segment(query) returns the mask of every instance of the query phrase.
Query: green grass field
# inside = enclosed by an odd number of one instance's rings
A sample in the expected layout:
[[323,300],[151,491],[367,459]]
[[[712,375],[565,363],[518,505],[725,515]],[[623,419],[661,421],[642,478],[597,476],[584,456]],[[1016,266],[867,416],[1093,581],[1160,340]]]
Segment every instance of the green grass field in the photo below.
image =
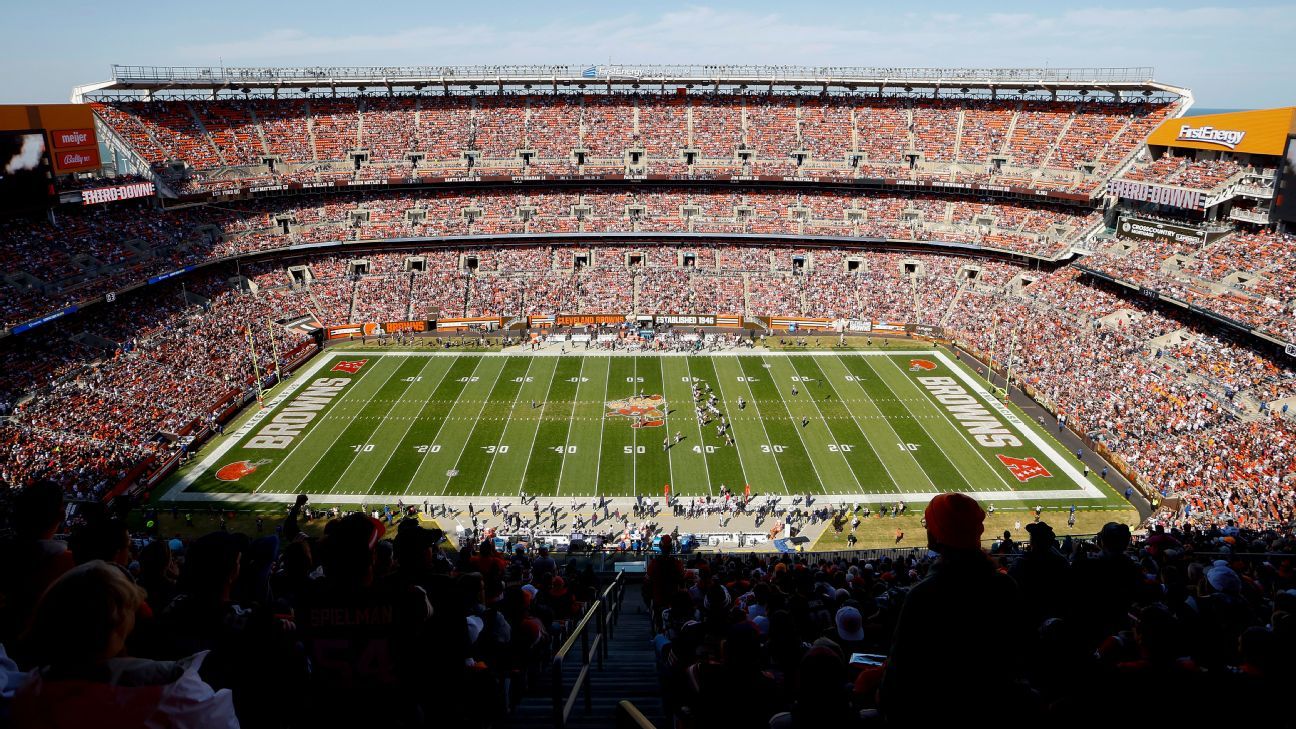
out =
[[[993,398],[977,376],[938,348],[891,349],[859,352],[759,352],[714,355],[546,355],[381,351],[328,351],[267,397],[265,409],[244,416],[171,479],[163,499],[177,501],[276,502],[306,491],[316,503],[391,503],[439,497],[542,496],[661,496],[667,483],[679,495],[718,494],[722,483],[739,494],[747,483],[754,493],[826,494],[838,500],[867,502],[924,501],[939,492],[964,491],[989,502],[1119,506],[1125,502],[1079,464],[1049,434]],[[730,418],[736,446],[727,446],[712,424],[700,428],[694,414],[692,383],[707,383],[718,397],[717,407]],[[639,395],[660,396],[657,427],[632,427],[633,419],[609,409],[609,403]],[[664,450],[664,438],[683,440]]]

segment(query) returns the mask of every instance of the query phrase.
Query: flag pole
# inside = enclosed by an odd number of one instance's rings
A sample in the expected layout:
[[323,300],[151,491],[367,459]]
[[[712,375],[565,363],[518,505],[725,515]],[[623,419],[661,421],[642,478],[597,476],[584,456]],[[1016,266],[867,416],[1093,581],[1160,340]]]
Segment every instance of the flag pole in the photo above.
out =
[[268,317],[266,319],[274,363],[276,382],[282,382],[282,375],[280,367],[280,359],[277,347],[272,320]]

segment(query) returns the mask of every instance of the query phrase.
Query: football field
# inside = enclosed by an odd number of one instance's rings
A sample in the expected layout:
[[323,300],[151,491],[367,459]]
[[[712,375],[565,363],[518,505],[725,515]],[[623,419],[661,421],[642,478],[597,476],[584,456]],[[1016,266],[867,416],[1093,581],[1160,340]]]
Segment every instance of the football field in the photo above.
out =
[[[266,407],[240,419],[172,479],[164,500],[289,501],[303,491],[317,503],[385,503],[527,495],[567,497],[661,497],[668,486],[678,496],[718,495],[724,485],[735,493],[813,495],[858,502],[924,501],[936,493],[961,490],[987,501],[1104,505],[1124,502],[1040,427],[993,397],[983,381],[940,348],[786,353],[751,350],[710,355],[593,353],[537,354],[364,351],[324,352],[266,398]],[[700,425],[694,388],[730,423],[724,437],[718,432],[719,414]]]

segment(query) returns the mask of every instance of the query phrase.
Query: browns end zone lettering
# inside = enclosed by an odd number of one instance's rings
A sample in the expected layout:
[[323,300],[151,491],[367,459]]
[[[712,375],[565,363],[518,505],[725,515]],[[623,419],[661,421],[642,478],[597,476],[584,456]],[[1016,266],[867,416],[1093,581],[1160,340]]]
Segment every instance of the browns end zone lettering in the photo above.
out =
[[977,443],[987,448],[1004,447],[1019,447],[1023,443],[1014,435],[989,411],[951,377],[917,377],[918,381],[923,384],[935,398],[974,438]]
[[341,392],[343,388],[353,381],[349,378],[339,378],[321,378],[314,381],[299,395],[279,412],[271,418],[269,423],[244,445],[248,448],[271,449],[286,449],[323,408],[327,407],[331,400]]

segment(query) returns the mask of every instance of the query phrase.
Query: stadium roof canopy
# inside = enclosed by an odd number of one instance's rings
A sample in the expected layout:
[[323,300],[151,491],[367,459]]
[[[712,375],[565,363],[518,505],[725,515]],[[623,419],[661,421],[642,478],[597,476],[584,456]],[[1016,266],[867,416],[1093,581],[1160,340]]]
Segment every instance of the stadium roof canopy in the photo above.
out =
[[1187,89],[1157,82],[1152,67],[1112,68],[979,68],[823,67],[711,65],[545,65],[349,67],[190,67],[113,65],[111,80],[77,87],[73,92],[73,101],[97,92],[202,93],[269,91],[289,94],[344,90],[480,91],[573,90],[670,90],[685,88],[733,91],[921,91],[962,93],[981,92],[1019,94],[1036,92],[1090,94],[1104,91],[1114,96],[1166,94],[1187,96]]

